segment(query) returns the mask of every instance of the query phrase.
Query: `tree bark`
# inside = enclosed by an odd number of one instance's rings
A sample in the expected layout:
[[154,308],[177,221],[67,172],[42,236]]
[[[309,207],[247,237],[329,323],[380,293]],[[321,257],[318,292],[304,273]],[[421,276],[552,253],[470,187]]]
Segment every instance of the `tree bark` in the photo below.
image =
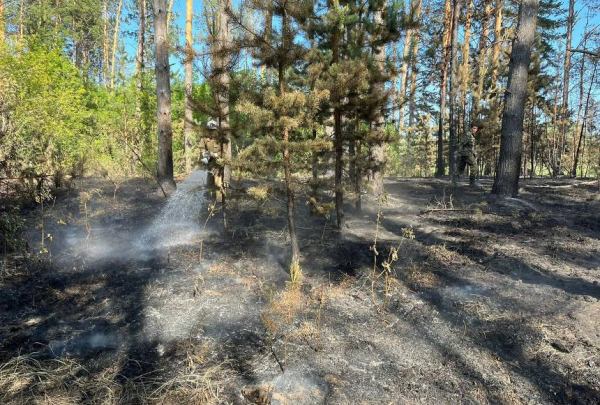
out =
[[108,0],[104,0],[103,5],[103,52],[102,75],[102,81],[105,88],[108,86],[108,80],[109,58],[108,33],[108,22],[109,18],[108,11]]
[[500,151],[500,156],[492,193],[502,196],[514,196],[518,195],[519,174],[522,151],[522,145],[524,110],[527,93],[528,70],[531,58],[531,49],[535,36],[539,4],[539,0],[522,0],[519,7],[518,21],[516,35],[513,42],[509,67],[508,86],[506,94],[504,111],[502,119]]
[[591,94],[594,83],[597,70],[597,63],[594,63],[594,68],[586,98],[584,111],[583,116],[583,122],[582,122],[579,134],[577,146],[575,150],[573,166],[571,174],[575,178],[577,175],[577,170],[579,159],[580,152],[582,141],[584,137],[586,122],[587,122],[589,106]]
[[473,104],[471,117],[472,121],[478,119],[480,108],[480,102],[483,96],[484,84],[484,80],[487,72],[486,61],[488,54],[487,40],[489,35],[489,23],[491,19],[492,9],[491,4],[491,0],[485,0],[485,12],[481,23],[482,25],[482,31],[479,38],[478,51],[477,84],[476,89],[473,93]]
[[131,166],[133,167],[137,158],[142,155],[142,145],[146,135],[146,129],[145,121],[142,117],[142,105],[143,89],[145,66],[145,40],[146,18],[146,0],[138,0],[138,36],[136,56],[136,68],[135,72],[136,86],[136,96],[135,115],[138,131],[133,143],[134,155],[131,160],[132,162]]
[[[343,202],[344,193],[343,186],[343,145],[344,141],[342,131],[342,116],[340,106],[340,101],[337,97],[331,101],[334,106],[333,117],[334,115],[334,141],[335,159],[334,178],[336,217],[336,221],[337,229],[343,230],[345,223],[345,216]],[[332,64],[338,64],[340,60],[340,42],[341,32],[337,28],[332,34]],[[329,1],[330,6],[335,6],[336,1]]]
[[156,74],[157,116],[158,144],[158,158],[157,177],[163,188],[173,190],[176,186],[173,176],[172,131],[171,108],[170,70],[169,57],[167,23],[167,18],[168,12],[166,0],[154,0],[154,35],[156,64],[155,68]]
[[172,14],[173,4],[174,6],[174,0],[169,0],[168,10],[167,19],[167,33],[169,32],[170,26],[170,22]]
[[444,120],[446,113],[447,83],[448,69],[450,54],[450,41],[452,26],[452,10],[450,0],[445,0],[444,15],[444,27],[442,39],[442,61],[440,87],[440,103],[438,123],[437,156],[435,177],[441,177],[445,175],[445,167],[443,155]]
[[[292,186],[291,163],[289,145],[289,130],[286,125],[283,130],[283,139],[284,143],[283,158],[284,173],[287,202],[287,217],[292,251],[291,270],[299,265],[300,256],[300,252],[295,224],[294,211],[294,194]],[[279,96],[283,99],[286,90],[285,86],[284,65],[280,59],[278,68],[279,90]],[[289,23],[287,16],[284,11],[282,18],[282,48],[287,51],[287,33]]]
[[502,36],[501,29],[502,31],[503,9],[503,5],[502,0],[496,0],[496,2],[494,14],[495,18],[494,27],[494,40],[492,54],[491,84],[491,88],[495,91],[498,86],[498,73],[499,67],[500,45],[502,40]]
[[467,95],[470,82],[470,41],[474,0],[469,1],[465,19],[464,38],[463,44],[461,52],[462,56],[461,73],[460,71],[461,83],[461,100],[460,104],[462,117],[461,121],[464,125],[467,107]]
[[[584,79],[585,75],[585,67],[586,55],[582,55],[579,76],[579,86],[578,109],[576,118],[575,122],[576,126],[576,133],[580,133],[581,123],[581,119],[584,105],[585,93]],[[577,147],[578,138],[574,134],[572,142],[572,162],[576,161],[575,160],[575,154]],[[586,35],[584,32],[584,36]],[[587,30],[587,24],[586,27]]]
[[117,11],[115,19],[115,27],[113,35],[113,41],[112,52],[111,65],[110,88],[114,90],[115,74],[115,64],[117,49],[119,32],[121,12],[123,3],[123,0],[119,0]]
[[575,0],[569,0],[569,9],[567,18],[566,35],[566,42],[563,69],[563,78],[562,101],[560,119],[560,137],[557,160],[558,174],[562,174],[562,159],[565,147],[569,117],[569,99],[570,73],[572,52],[570,51],[571,47],[573,30],[575,17],[575,9],[574,11]]
[[[407,31],[404,41],[402,63],[400,73],[400,85],[398,91],[397,97],[399,109],[399,132],[401,136],[404,128],[405,119],[405,105],[407,97],[408,66],[414,63],[411,59],[415,57],[415,55],[411,55],[411,48],[417,48],[412,46],[415,32],[416,30],[418,35],[418,28],[409,28]],[[421,8],[421,0],[413,0],[411,3],[411,15],[415,22],[419,20]]]
[[[376,167],[373,173],[373,180],[372,184],[373,188],[373,193],[377,196],[384,192],[384,186],[383,184],[385,172],[385,151],[386,145],[383,141],[374,145],[371,150],[373,159],[376,163]],[[385,68],[385,46],[380,46],[375,56],[375,58],[379,68],[383,71]],[[382,133],[385,131],[385,122],[383,110],[381,111],[375,123],[374,122],[376,130]],[[378,25],[384,25],[381,9],[374,12],[374,23]],[[385,92],[384,85],[380,83],[379,88],[379,92]]]
[[[267,44],[271,43],[272,30],[273,20],[273,12],[271,7],[273,6],[272,0],[269,0],[267,4],[269,6],[266,10],[264,15],[265,23],[265,40]],[[272,81],[271,72],[267,66],[261,66],[261,80],[264,73],[265,82],[267,86],[270,86]]]
[[192,106],[193,84],[193,74],[192,70],[193,60],[193,0],[186,0],[186,15],[185,38],[184,82],[185,90],[184,132],[184,151],[186,172],[190,173],[192,169],[192,158],[191,153],[193,133],[193,113]]
[[456,170],[457,127],[458,125],[457,112],[457,99],[458,77],[458,30],[462,4],[460,0],[454,0],[452,15],[451,47],[450,52],[450,70],[451,74],[450,83],[450,118],[448,158],[449,166],[449,173],[451,176],[455,174]]
[[230,19],[228,10],[231,10],[231,0],[221,0],[219,4],[218,53],[214,57],[217,74],[216,80],[217,84],[217,101],[219,113],[219,130],[221,150],[221,157],[223,162],[221,175],[224,187],[228,186],[231,179],[231,168],[230,163],[232,154],[231,135],[231,131],[229,117],[230,113],[229,102],[230,66],[231,59],[230,50]]
[[[420,36],[420,31],[418,27],[415,30],[413,37],[412,53],[410,63],[410,70],[411,74],[410,78],[409,113],[409,127],[411,127],[412,132],[415,123],[416,113],[416,90],[419,67],[417,59],[418,55]],[[421,0],[419,0],[419,19],[420,17],[420,10]]]

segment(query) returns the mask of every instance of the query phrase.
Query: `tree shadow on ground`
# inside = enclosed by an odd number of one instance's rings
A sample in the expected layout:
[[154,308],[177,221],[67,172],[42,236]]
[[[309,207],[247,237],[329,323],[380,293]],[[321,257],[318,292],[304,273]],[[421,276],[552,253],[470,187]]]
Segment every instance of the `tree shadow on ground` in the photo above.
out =
[[[468,335],[477,346],[484,348],[498,357],[514,372],[521,375],[538,386],[550,402],[591,404],[600,402],[600,392],[590,385],[573,382],[568,376],[560,372],[560,366],[552,362],[550,358],[535,357],[535,359],[526,358],[527,346],[539,344],[542,338],[539,331],[519,318],[513,321],[503,319],[495,320],[478,319],[449,309],[443,290],[416,285],[401,272],[397,275],[402,281],[420,293],[421,297],[436,308],[449,325],[464,323],[468,325]],[[475,263],[484,262],[487,270],[495,271],[511,279],[534,285],[545,285],[571,295],[587,295],[600,299],[600,287],[583,279],[567,277],[555,274],[550,275],[542,269],[525,262],[522,258],[504,256],[500,258],[491,256],[469,243],[447,241],[430,234],[420,240],[420,235],[416,234],[416,241],[424,247],[429,246],[442,245]],[[437,262],[428,256],[429,265],[445,286],[470,286],[469,281],[453,275],[453,271],[447,263]],[[383,219],[382,224],[387,230],[400,234],[406,224]],[[507,305],[524,310],[522,304],[516,301]],[[500,300],[510,300],[501,296]],[[414,327],[420,327],[417,321]],[[428,334],[426,328],[422,332]]]

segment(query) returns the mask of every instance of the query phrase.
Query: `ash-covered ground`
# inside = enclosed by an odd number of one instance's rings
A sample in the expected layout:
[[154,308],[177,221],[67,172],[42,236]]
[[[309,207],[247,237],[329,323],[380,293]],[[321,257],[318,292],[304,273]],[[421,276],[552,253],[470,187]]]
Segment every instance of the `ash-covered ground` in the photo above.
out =
[[596,183],[576,180],[524,180],[520,199],[494,200],[489,197],[489,179],[480,190],[433,179],[387,179],[385,204],[363,195],[363,212],[354,212],[351,194],[347,196],[348,227],[338,234],[331,219],[313,215],[302,197],[296,207],[302,254],[302,282],[290,284],[288,243],[283,197],[274,181],[266,197],[253,198],[238,188],[228,207],[229,233],[223,233],[221,215],[203,195],[203,175],[198,173],[180,183],[179,191],[168,199],[157,194],[153,183],[138,179],[123,184],[113,197],[113,185],[102,179],[83,179],[44,209],[44,246],[49,253],[41,253],[41,209],[28,213],[30,254],[5,257],[0,278],[0,402],[10,404],[33,403],[134,403],[413,404],[600,404],[600,201]]

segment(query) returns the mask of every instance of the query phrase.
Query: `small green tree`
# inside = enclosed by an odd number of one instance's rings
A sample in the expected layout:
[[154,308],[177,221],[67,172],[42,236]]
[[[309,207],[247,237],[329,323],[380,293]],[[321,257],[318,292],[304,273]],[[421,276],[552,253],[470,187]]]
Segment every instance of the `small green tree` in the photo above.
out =
[[[277,82],[275,88],[265,85],[255,94],[250,94],[238,104],[237,111],[245,117],[247,123],[256,137],[254,143],[239,156],[238,164],[256,173],[265,169],[270,170],[279,167],[283,172],[286,196],[286,214],[292,251],[290,270],[292,278],[296,280],[300,273],[300,253],[294,217],[296,199],[292,172],[295,159],[325,148],[328,144],[311,139],[312,131],[315,124],[314,119],[322,103],[329,95],[327,91],[292,86],[294,69],[306,68],[306,56],[308,51],[304,43],[298,40],[308,18],[314,15],[314,1],[299,1],[293,2],[281,1],[265,2],[256,0],[250,2],[252,7],[266,14],[270,14],[281,20],[281,27],[272,30],[270,41],[265,40],[265,33],[251,33],[243,39],[254,49],[254,57],[265,67],[276,71]],[[242,23],[237,19],[237,25]]]

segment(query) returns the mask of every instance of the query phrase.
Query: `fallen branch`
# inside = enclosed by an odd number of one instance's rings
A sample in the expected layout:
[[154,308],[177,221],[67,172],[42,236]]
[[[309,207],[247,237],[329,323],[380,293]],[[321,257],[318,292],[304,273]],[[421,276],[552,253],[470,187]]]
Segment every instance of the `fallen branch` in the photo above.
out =
[[432,212],[441,212],[439,211],[446,212],[461,212],[476,211],[473,209],[448,209],[441,208],[437,209],[430,209],[423,211],[421,211],[419,215],[423,215]]
[[594,180],[590,181],[582,182],[566,185],[526,185],[522,187],[524,188],[569,188],[583,186],[589,185],[593,185],[597,184],[597,180]]

